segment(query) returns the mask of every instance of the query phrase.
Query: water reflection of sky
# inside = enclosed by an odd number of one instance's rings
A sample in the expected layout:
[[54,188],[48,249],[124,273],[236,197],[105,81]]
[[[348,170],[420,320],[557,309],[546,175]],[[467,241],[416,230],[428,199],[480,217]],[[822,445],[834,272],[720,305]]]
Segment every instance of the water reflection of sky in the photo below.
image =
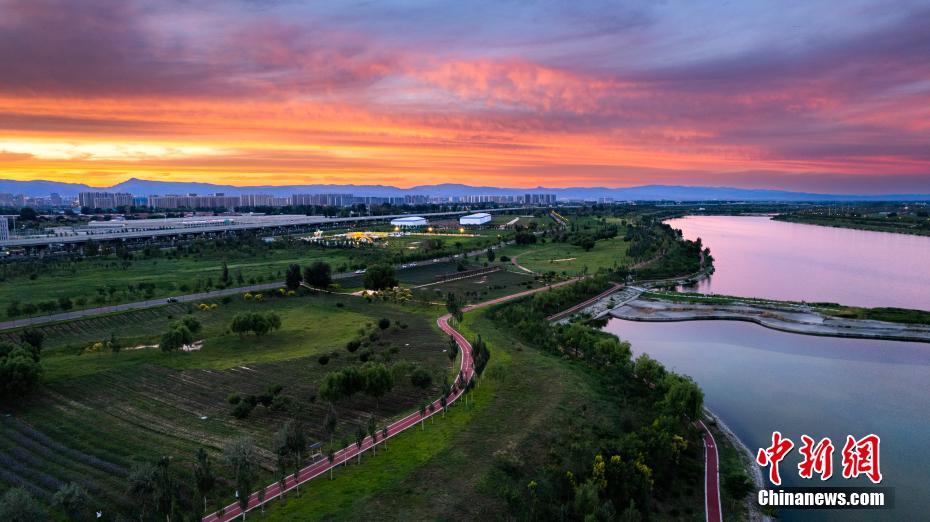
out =
[[[698,321],[674,323],[649,323],[612,320],[605,329],[631,342],[635,353],[645,352],[663,362],[670,369],[693,376],[705,392],[707,405],[722,417],[747,446],[754,450],[769,444],[772,431],[777,430],[799,442],[801,434],[831,437],[838,447],[834,465],[839,470],[839,450],[846,435],[862,436],[873,432],[882,436],[882,466],[886,479],[884,485],[896,486],[899,510],[884,512],[886,520],[908,518],[930,508],[930,487],[924,480],[930,465],[930,452],[924,447],[930,436],[930,344],[846,339],[787,334],[749,323],[729,321]],[[787,520],[848,520],[850,512],[804,512],[785,513]],[[813,485],[796,477],[797,448],[781,466],[786,485]],[[829,485],[851,485],[848,481],[832,480]],[[862,513],[863,519],[871,519],[875,512]]]
[[[782,511],[784,520],[922,520],[930,510],[930,482],[926,481],[930,455],[930,344],[819,337],[784,333],[749,323],[726,321],[702,321],[675,323],[647,323],[612,320],[605,329],[632,343],[634,353],[647,352],[669,368],[693,376],[705,392],[706,402],[753,451],[770,444],[772,431],[778,430],[799,444],[801,434],[831,437],[837,447],[833,468],[840,470],[839,452],[847,434],[860,437],[873,432],[882,437],[881,463],[886,485],[896,487],[896,509],[892,511]],[[698,291],[788,300],[823,301],[862,306],[894,306],[930,310],[929,238],[778,222],[762,217],[694,216],[668,222],[691,240],[700,236],[715,258],[716,274],[696,287]],[[795,469],[800,459],[797,449],[781,464],[786,486],[817,485],[799,478]],[[870,485],[866,479],[858,484],[842,480],[838,472],[828,485]]]
[[699,238],[712,250],[716,271],[710,279],[697,285],[696,290],[721,294],[763,297],[778,299],[830,302],[861,306],[892,306],[930,310],[930,274],[925,261],[930,258],[930,237],[844,229],[773,221],[766,217],[691,216],[667,221],[671,226],[681,229],[688,239]]

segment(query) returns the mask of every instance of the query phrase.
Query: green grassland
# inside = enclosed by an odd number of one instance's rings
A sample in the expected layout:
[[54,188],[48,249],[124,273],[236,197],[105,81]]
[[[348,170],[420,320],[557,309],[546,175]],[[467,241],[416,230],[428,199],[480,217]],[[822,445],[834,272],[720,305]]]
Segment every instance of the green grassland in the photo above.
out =
[[470,303],[485,301],[541,286],[545,284],[533,276],[524,272],[517,271],[509,267],[504,267],[502,270],[482,275],[415,288],[414,295],[424,300],[436,302],[442,302],[448,293],[455,293]]
[[510,245],[501,250],[498,254],[507,256],[512,259],[516,257],[519,264],[537,273],[553,272],[570,276],[585,273],[593,273],[601,269],[611,269],[627,266],[632,263],[626,254],[627,244],[621,237],[599,240],[589,252],[580,247],[566,243],[539,243],[531,245]]
[[[163,326],[180,311],[177,305],[147,311],[150,320],[141,320],[136,312],[42,327],[48,336],[43,362],[47,380],[38,391],[15,404],[5,405],[0,421],[0,463],[10,463],[0,475],[0,489],[20,484],[46,503],[60,484],[72,481],[84,484],[93,497],[111,510],[132,510],[126,505],[124,478],[132,464],[170,455],[183,480],[188,481],[195,453],[201,446],[209,449],[220,476],[231,476],[219,455],[225,443],[234,436],[249,435],[257,442],[264,480],[270,480],[274,460],[270,451],[272,435],[289,419],[301,419],[311,441],[323,438],[323,419],[329,406],[315,396],[324,373],[359,364],[359,355],[368,352],[370,359],[400,364],[394,389],[379,401],[361,394],[337,404],[337,436],[352,433],[373,414],[380,424],[412,409],[425,398],[434,397],[450,367],[443,350],[447,341],[434,323],[441,310],[431,307],[374,303],[346,296],[312,296],[271,299],[261,304],[240,302],[221,304],[212,312],[194,312],[204,327],[197,337],[206,339],[202,351],[166,354],[152,348],[77,355],[84,342],[116,335],[124,346],[155,341]],[[279,412],[258,406],[247,419],[234,419],[226,399],[231,394],[258,394],[272,385],[282,385],[291,408]],[[282,329],[259,338],[226,333],[227,320],[238,310],[276,311],[282,318]],[[376,341],[352,354],[345,349],[345,342],[383,317],[393,323]],[[433,374],[433,385],[427,389],[413,388],[404,372],[419,365]],[[224,478],[215,497],[232,500],[232,485]],[[330,358],[324,366],[318,357],[325,354]]]
[[[14,261],[0,264],[0,313],[9,318],[58,312],[63,310],[57,302],[65,297],[74,309],[108,305],[210,290],[221,287],[223,264],[227,264],[229,276],[228,286],[239,286],[283,280],[287,267],[292,264],[305,266],[314,261],[328,262],[336,272],[359,269],[376,262],[402,263],[406,260],[447,256],[452,254],[485,248],[500,241],[498,230],[484,230],[475,235],[435,236],[443,243],[428,245],[429,236],[415,235],[386,239],[377,244],[354,248],[317,246],[291,238],[281,238],[270,245],[257,240],[218,245],[205,241],[198,241],[175,252],[128,253],[125,259],[115,253],[98,257],[49,259],[41,261]],[[14,315],[9,313],[9,306],[16,301],[20,306],[44,304],[48,307]]]

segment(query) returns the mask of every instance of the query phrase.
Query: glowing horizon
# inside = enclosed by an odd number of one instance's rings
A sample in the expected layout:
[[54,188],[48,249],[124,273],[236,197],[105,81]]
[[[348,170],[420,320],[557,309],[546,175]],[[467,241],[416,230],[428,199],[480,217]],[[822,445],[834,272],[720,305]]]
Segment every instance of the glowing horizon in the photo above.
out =
[[874,0],[771,8],[753,4],[729,6],[698,2],[632,7],[591,1],[555,6],[485,3],[338,5],[307,5],[285,2],[109,2],[0,0],[0,179],[39,179],[110,186],[130,178],[240,185],[345,184],[412,186],[445,182],[518,188],[595,186],[616,187],[655,184],[725,186],[841,193],[930,192],[930,32],[930,7],[904,2],[891,9]]

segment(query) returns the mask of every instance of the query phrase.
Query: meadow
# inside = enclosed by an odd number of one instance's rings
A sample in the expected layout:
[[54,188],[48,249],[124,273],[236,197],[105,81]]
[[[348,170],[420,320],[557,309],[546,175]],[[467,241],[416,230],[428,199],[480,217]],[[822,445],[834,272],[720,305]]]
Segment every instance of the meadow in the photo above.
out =
[[[176,249],[117,252],[91,257],[49,258],[42,260],[17,260],[0,263],[0,314],[7,318],[41,315],[74,309],[89,308],[211,290],[223,287],[281,281],[288,266],[294,264],[305,266],[314,261],[328,262],[335,272],[344,272],[363,268],[375,262],[403,263],[409,260],[429,259],[483,248],[499,242],[499,230],[483,230],[477,235],[437,236],[438,242],[429,242],[430,236],[416,235],[385,239],[378,244],[355,247],[324,247],[287,237],[266,243],[256,238],[237,240],[195,241]],[[227,270],[227,280],[223,280],[224,263]]]
[[[12,463],[0,475],[0,489],[20,484],[46,503],[61,484],[74,481],[85,486],[97,503],[130,515],[124,480],[133,464],[170,456],[179,475],[188,482],[196,450],[203,447],[209,451],[220,476],[230,476],[219,454],[227,441],[239,435],[251,435],[258,447],[263,480],[270,480],[275,460],[270,450],[273,434],[289,419],[301,420],[311,441],[325,438],[323,420],[330,405],[317,398],[317,388],[325,373],[359,364],[362,357],[385,362],[395,369],[395,387],[379,401],[361,394],[335,404],[337,438],[353,433],[373,415],[379,424],[413,408],[425,398],[435,396],[451,365],[443,352],[447,341],[434,324],[439,309],[409,304],[370,303],[358,298],[328,295],[269,299],[262,303],[234,301],[207,312],[193,312],[204,327],[196,336],[204,341],[202,350],[186,353],[163,353],[156,348],[129,349],[140,344],[155,343],[164,326],[186,309],[178,305],[46,326],[47,346],[42,360],[46,370],[44,386],[25,399],[5,406],[0,421],[0,462]],[[237,312],[250,309],[280,314],[283,328],[261,337],[228,333],[228,320]],[[281,385],[290,406],[279,411],[259,406],[245,419],[233,418],[227,396],[260,394],[273,385]],[[345,344],[362,330],[373,331],[381,317],[392,321],[374,342],[351,354]],[[114,335],[124,348],[118,353],[80,353],[88,344]],[[413,368],[424,368],[432,375],[432,384],[425,389],[412,386],[407,375]],[[231,484],[223,479],[215,499],[232,499]]]
[[628,244],[619,237],[595,241],[595,247],[588,251],[580,247],[567,243],[548,242],[529,245],[509,245],[498,252],[499,256],[504,255],[516,260],[519,264],[536,273],[543,274],[551,271],[557,274],[569,276],[594,273],[601,269],[613,269],[627,266],[632,263],[626,254]]

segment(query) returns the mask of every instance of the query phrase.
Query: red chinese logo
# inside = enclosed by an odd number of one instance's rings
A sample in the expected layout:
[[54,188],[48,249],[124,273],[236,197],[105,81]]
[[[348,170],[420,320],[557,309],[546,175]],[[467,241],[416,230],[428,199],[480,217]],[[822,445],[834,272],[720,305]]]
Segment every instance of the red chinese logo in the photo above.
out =
[[805,434],[801,437],[803,444],[799,450],[805,459],[798,466],[799,474],[802,478],[811,479],[814,472],[819,474],[821,480],[827,480],[833,475],[833,469],[832,460],[835,447],[829,438],[823,438],[814,447],[814,439]]
[[[879,461],[880,438],[872,433],[857,440],[848,434],[842,452],[842,474],[845,479],[856,478],[863,474],[874,483],[881,483],[882,477]],[[833,476],[833,456],[835,448],[830,438],[826,437],[817,442],[809,435],[801,435],[802,445],[799,450],[803,458],[798,465],[800,478],[812,479],[816,472],[824,482]],[[781,432],[775,431],[772,435],[772,444],[768,447],[759,449],[755,460],[761,467],[769,466],[769,480],[775,486],[781,485],[779,465],[796,444],[790,439],[782,436]]]
[[781,485],[781,480],[779,470],[779,464],[795,445],[790,439],[783,438],[780,432],[774,431],[772,437],[772,445],[767,448],[760,448],[756,458],[757,463],[761,466],[770,465],[769,475],[770,481],[775,485]]
[[865,475],[874,483],[879,483],[882,479],[879,463],[879,453],[880,439],[877,435],[871,434],[857,440],[849,435],[842,451],[843,477],[847,479]]

